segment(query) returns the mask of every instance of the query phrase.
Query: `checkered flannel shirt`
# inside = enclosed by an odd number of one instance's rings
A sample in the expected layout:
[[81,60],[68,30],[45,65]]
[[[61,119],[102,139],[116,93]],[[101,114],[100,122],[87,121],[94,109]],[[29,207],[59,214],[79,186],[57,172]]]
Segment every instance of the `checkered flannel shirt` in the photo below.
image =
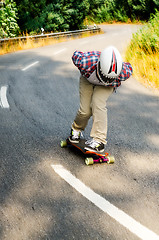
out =
[[[100,51],[94,51],[86,52],[84,53],[79,51],[75,51],[73,54],[72,59],[74,64],[80,71],[83,77],[89,78],[92,73],[93,73],[97,66],[98,61],[101,53]],[[110,84],[106,86],[112,86],[115,88],[120,86],[121,85],[121,81],[125,81],[127,79],[131,76],[133,71],[132,67],[130,63],[123,62],[123,64],[122,69],[120,75]]]

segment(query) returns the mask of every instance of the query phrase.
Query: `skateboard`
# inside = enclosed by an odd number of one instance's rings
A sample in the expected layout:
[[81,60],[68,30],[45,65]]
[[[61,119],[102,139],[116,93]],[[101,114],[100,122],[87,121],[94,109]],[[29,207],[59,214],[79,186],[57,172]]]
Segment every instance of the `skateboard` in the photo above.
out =
[[65,147],[73,147],[79,150],[84,154],[88,156],[86,157],[85,161],[85,164],[88,165],[93,165],[95,163],[106,163],[111,164],[115,162],[115,160],[114,156],[109,155],[109,153],[105,152],[97,152],[89,151],[84,149],[85,147],[85,145],[86,139],[81,139],[79,143],[74,143],[70,142],[68,138],[65,140],[60,142],[62,143],[60,144],[62,148]]

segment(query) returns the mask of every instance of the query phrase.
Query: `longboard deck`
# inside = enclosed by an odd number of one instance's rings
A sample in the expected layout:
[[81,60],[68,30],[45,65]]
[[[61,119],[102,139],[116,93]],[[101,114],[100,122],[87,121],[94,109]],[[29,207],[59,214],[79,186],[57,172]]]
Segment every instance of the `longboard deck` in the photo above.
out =
[[109,154],[105,152],[101,152],[103,153],[99,152],[90,151],[85,149],[85,142],[88,140],[84,139],[81,139],[79,143],[73,143],[68,140],[70,139],[67,139],[67,142],[68,144],[73,146],[83,152],[83,154],[91,155],[102,156],[106,156]]

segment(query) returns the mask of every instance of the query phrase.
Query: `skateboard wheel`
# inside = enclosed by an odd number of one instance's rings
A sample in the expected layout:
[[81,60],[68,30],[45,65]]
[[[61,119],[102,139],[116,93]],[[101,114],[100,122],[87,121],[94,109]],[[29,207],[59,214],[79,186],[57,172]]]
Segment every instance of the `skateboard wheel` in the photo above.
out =
[[61,145],[62,148],[67,146],[67,141],[61,141],[60,145]]
[[93,165],[94,163],[93,158],[86,158],[85,160],[85,164],[88,165]]
[[107,157],[108,161],[107,163],[109,164],[113,164],[115,161],[115,160],[114,156],[109,156]]

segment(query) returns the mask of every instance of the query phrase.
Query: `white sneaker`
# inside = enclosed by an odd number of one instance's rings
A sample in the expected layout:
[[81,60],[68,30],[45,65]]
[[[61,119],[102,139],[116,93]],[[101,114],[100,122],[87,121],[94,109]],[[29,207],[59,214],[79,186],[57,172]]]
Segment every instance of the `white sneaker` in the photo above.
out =
[[69,141],[73,143],[79,143],[81,135],[81,131],[77,130],[76,130],[72,128],[71,131],[70,138],[69,136]]
[[104,152],[104,144],[93,139],[86,141],[85,144],[86,145],[85,150],[96,152]]

